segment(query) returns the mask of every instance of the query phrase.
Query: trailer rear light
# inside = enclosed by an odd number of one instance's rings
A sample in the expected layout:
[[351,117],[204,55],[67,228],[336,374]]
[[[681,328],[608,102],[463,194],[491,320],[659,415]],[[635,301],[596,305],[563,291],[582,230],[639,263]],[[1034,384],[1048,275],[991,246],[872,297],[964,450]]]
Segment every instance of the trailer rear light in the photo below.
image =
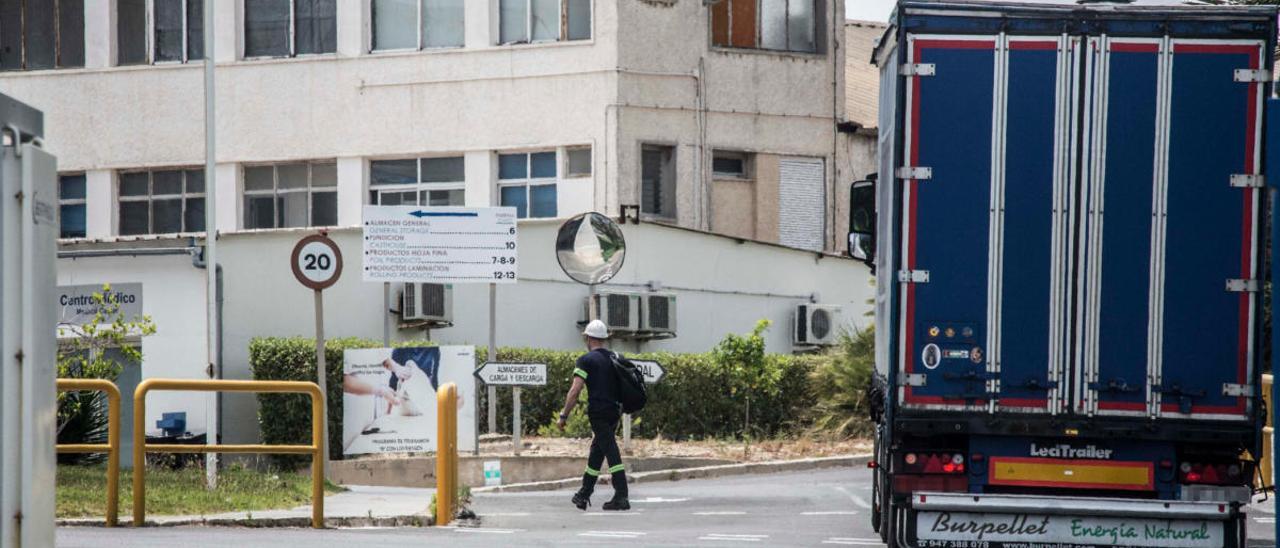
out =
[[1166,459],[1165,460],[1161,460],[1159,464],[1162,469],[1173,469],[1173,461]]
[[985,459],[985,455],[981,453],[973,453],[970,458],[973,462],[981,462]]
[[949,453],[909,453],[903,456],[903,466],[901,472],[909,474],[961,474],[965,472],[964,454]]
[[1245,481],[1244,468],[1238,463],[1206,463],[1184,462],[1179,466],[1180,476],[1180,483],[1187,484],[1228,485],[1239,485]]

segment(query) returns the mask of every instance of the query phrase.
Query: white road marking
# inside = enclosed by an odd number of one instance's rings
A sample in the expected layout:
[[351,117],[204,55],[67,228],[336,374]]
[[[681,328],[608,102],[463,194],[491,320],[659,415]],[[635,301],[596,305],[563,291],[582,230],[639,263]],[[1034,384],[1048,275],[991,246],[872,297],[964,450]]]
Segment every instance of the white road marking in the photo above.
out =
[[748,512],[740,511],[710,511],[708,512],[695,512],[691,515],[702,516],[715,516],[738,515],[744,515]]
[[865,509],[872,509],[871,505],[866,500],[859,496],[851,493],[848,490],[841,486],[833,486],[833,488],[843,493],[850,498],[855,505]]
[[1272,524],[1276,523],[1276,518],[1272,517],[1273,518],[1254,518],[1254,522],[1255,521],[1259,523],[1272,523]]
[[756,542],[766,539],[770,536],[766,535],[744,534],[727,534],[712,533],[699,537],[698,540],[721,541]]
[[686,498],[675,498],[653,497],[649,497],[644,499],[634,499],[629,502],[636,503],[651,503],[674,502],[685,502],[692,499]]
[[479,533],[502,534],[510,534],[524,530],[512,529],[496,529],[474,528],[454,528],[455,532],[462,533]]
[[808,512],[801,512],[801,515],[812,516],[837,515],[855,515],[859,512],[853,511],[812,511]]
[[642,532],[612,531],[591,531],[582,533],[577,536],[587,537],[608,538],[627,538],[629,539],[640,538],[648,533]]

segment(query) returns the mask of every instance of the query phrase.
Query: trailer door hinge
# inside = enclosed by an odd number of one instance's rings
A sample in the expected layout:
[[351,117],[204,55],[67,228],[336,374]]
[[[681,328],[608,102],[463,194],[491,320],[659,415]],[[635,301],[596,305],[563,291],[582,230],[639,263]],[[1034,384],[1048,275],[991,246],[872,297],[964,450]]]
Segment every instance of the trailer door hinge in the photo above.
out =
[[917,64],[902,64],[899,71],[900,75],[909,77],[914,76],[934,76],[936,73],[936,65],[932,63],[921,63]]
[[921,387],[926,386],[926,382],[927,378],[925,374],[905,374],[899,384],[902,386]]
[[898,272],[898,281],[901,283],[928,283],[930,278],[929,270],[904,270]]
[[1252,385],[1224,383],[1222,386],[1222,393],[1224,396],[1235,397],[1246,397],[1252,395]]
[[1257,292],[1259,289],[1259,285],[1258,280],[1250,279],[1229,279],[1226,283],[1226,291],[1236,293],[1245,292]]
[[1263,82],[1269,82],[1271,79],[1270,71],[1263,69],[1236,69],[1234,72],[1234,81],[1246,83]]
[[1230,186],[1234,188],[1261,188],[1265,186],[1265,176],[1260,174],[1234,174],[1230,176]]
[[896,175],[898,179],[907,180],[930,180],[932,176],[932,169],[928,167],[904,166],[896,169]]

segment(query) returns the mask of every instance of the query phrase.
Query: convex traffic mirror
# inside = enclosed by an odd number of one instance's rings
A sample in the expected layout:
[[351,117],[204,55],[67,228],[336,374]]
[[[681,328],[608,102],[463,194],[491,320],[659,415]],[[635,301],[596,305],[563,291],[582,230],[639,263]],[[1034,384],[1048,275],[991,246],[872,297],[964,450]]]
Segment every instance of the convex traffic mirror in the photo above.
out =
[[570,219],[560,226],[556,240],[556,256],[562,270],[572,279],[583,284],[593,285],[604,283],[618,273],[624,263],[626,246],[622,230],[613,220],[599,213],[592,212],[579,215]]

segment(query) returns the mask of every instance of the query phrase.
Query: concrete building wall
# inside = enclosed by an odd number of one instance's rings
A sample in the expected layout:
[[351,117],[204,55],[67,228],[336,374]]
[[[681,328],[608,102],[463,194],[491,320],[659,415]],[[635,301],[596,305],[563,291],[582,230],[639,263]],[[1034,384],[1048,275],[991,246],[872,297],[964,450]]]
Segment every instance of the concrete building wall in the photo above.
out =
[[[611,282],[597,287],[597,291],[649,292],[651,287],[677,296],[677,336],[672,339],[646,342],[616,341],[613,348],[623,352],[706,352],[729,332],[748,332],[760,318],[774,322],[765,339],[769,352],[792,352],[792,312],[795,305],[811,301],[843,306],[843,328],[867,327],[867,300],[872,296],[867,267],[847,259],[646,223],[624,227],[628,247],[624,268]],[[295,280],[288,264],[289,251],[309,230],[243,232],[225,235],[218,250],[224,272],[223,367],[226,378],[250,378],[248,347],[251,338],[266,336],[314,336],[312,293]],[[518,284],[498,286],[498,345],[572,350],[581,347],[580,327],[588,288],[566,278],[551,252],[558,223],[551,221],[522,221],[519,230],[520,267]],[[341,228],[330,233],[348,261],[340,282],[324,292],[327,337],[362,337],[376,340],[382,337],[382,284],[362,282],[360,272],[361,230]],[[485,345],[488,338],[488,285],[453,285],[454,327],[430,330],[430,339],[441,344]],[[223,399],[228,442],[256,439],[256,405],[252,396],[228,395]],[[394,329],[395,341],[421,339],[428,334],[415,329]]]

